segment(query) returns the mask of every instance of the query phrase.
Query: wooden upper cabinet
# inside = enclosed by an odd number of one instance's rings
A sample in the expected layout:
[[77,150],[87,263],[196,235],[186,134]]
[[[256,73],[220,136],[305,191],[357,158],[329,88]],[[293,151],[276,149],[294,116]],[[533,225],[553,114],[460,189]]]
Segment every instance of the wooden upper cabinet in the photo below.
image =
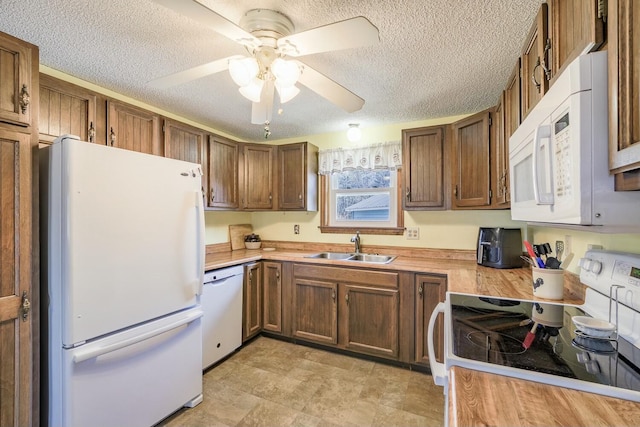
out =
[[109,99],[107,111],[107,145],[111,146],[150,154],[159,155],[163,155],[160,122],[160,117],[155,113],[126,104],[111,100]]
[[504,93],[504,116],[505,137],[507,145],[510,137],[520,125],[522,116],[521,111],[521,85],[520,81],[521,67],[521,59],[518,58],[507,84]]
[[273,182],[274,146],[263,144],[245,144],[243,150],[243,191],[242,200],[243,198],[242,209],[270,210],[273,208]]
[[403,207],[405,210],[426,209],[436,209],[441,210],[446,208],[445,197],[445,172],[447,161],[444,136],[445,132],[443,126],[437,126],[402,130],[403,165],[404,181]]
[[638,77],[640,73],[640,2],[633,0],[609,0],[608,11],[608,51],[609,73],[609,167],[612,173],[616,173],[616,190],[640,190],[640,81]]
[[38,108],[37,98],[38,94],[37,80],[38,52],[37,47],[6,34],[0,32],[0,122],[29,127],[32,123],[32,108]]
[[505,115],[504,101],[505,95],[503,91],[500,97],[494,111],[491,116],[492,120],[491,150],[490,150],[492,177],[491,175],[492,185],[492,191],[495,196],[493,199],[494,203],[497,207],[508,207],[509,201],[509,154],[508,139],[505,132]]
[[199,164],[202,166],[204,153],[204,131],[185,124],[171,120],[165,118],[164,123],[164,156],[170,158],[176,159]]
[[452,208],[486,207],[491,204],[490,195],[490,115],[489,111],[484,111],[452,124],[452,152],[453,156],[452,165]]
[[238,168],[239,166],[239,150],[240,144],[222,137],[215,135],[210,135],[208,147],[208,167],[207,169],[208,181],[207,207],[223,209],[239,209],[239,199]]
[[297,210],[316,211],[318,200],[318,149],[314,145],[305,142],[277,146],[278,156],[278,210]]
[[41,74],[40,79],[39,131],[39,138],[41,142],[52,142],[56,137],[66,134],[78,135],[82,141],[95,142],[96,134],[96,95],[83,88],[55,78]]
[[551,54],[550,63],[551,81],[552,85],[555,79],[567,65],[580,55],[595,50],[604,42],[604,26],[603,17],[598,13],[600,0],[548,0],[550,50]]
[[540,9],[525,41],[521,57],[522,111],[522,118],[526,117],[531,110],[548,90],[548,77],[545,72],[547,61],[546,56],[548,49],[546,49],[548,36],[548,8],[546,3],[542,3]]

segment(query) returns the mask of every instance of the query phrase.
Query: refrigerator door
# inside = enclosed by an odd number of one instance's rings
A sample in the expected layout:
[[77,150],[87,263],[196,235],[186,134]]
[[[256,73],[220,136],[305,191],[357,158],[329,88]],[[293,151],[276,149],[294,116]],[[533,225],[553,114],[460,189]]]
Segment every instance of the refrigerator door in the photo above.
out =
[[47,278],[49,286],[50,328],[53,334],[61,333],[62,346],[69,347],[195,305],[202,288],[204,253],[204,221],[201,191],[201,169],[196,164],[73,140],[66,139],[42,151],[49,164],[44,168],[47,196]]
[[201,309],[194,308],[129,329],[72,349],[57,349],[53,355],[53,369],[60,378],[49,390],[49,427],[78,426],[149,426],[155,424],[183,406],[193,406],[201,401],[202,388],[201,361]]

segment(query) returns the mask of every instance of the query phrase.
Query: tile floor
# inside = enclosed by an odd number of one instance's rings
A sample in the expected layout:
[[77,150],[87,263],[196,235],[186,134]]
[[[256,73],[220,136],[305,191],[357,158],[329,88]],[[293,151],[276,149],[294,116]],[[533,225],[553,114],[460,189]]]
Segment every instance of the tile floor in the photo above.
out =
[[434,385],[430,376],[422,373],[263,337],[258,337],[219,365],[207,371],[204,376],[204,402],[194,408],[181,410],[162,422],[162,427],[249,426],[307,426],[311,427],[340,426],[443,426],[444,401],[442,388]]

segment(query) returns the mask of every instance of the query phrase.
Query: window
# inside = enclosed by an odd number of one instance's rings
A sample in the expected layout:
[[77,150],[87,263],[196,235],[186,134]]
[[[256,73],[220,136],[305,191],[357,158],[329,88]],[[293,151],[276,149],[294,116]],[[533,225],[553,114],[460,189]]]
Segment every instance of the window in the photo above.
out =
[[401,176],[397,171],[401,168],[402,153],[400,140],[357,147],[319,150],[319,163],[321,207],[321,233],[352,233],[356,231],[371,234],[402,234],[404,230],[399,192]]
[[322,232],[351,232],[359,230],[374,234],[402,234],[402,216],[398,196],[398,173],[394,170],[349,170],[323,176],[323,189],[326,199],[322,206],[324,219],[321,228]]

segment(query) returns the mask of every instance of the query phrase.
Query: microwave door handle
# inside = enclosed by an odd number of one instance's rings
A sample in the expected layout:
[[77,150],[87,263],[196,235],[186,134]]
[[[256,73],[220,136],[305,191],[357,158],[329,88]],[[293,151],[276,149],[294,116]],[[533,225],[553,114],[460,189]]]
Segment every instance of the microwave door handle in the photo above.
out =
[[539,154],[540,153],[541,141],[544,138],[550,138],[551,133],[551,129],[550,125],[541,125],[536,128],[534,135],[532,158],[533,168],[532,166],[533,180],[533,191],[536,205],[553,205],[553,193],[547,193],[541,194],[540,187],[540,166],[546,166],[549,173],[550,180],[552,176],[552,166],[550,161],[545,165],[544,155],[541,161]]

